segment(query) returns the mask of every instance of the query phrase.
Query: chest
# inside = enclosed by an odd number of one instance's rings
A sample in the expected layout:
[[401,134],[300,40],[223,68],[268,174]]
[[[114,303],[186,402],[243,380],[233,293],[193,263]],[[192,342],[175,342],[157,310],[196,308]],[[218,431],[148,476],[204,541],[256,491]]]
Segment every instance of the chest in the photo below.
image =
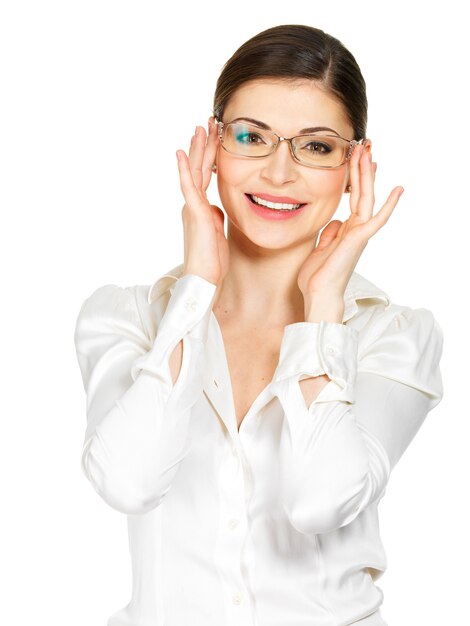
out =
[[256,331],[244,332],[240,330],[225,328],[221,328],[227,363],[229,370],[238,429],[253,403],[259,395],[272,380],[275,371],[278,364],[280,348],[283,334],[283,329],[261,332]]

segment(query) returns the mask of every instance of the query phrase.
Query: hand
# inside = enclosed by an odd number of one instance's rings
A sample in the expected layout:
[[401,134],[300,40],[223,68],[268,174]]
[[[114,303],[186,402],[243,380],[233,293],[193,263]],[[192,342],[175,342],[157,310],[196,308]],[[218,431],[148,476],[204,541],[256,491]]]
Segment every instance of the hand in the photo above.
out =
[[359,259],[369,240],[388,220],[404,189],[396,186],[391,192],[386,202],[377,214],[373,217],[375,175],[377,164],[372,162],[371,152],[366,150],[359,144],[355,148],[350,161],[350,173],[351,191],[350,200],[351,216],[343,223],[339,220],[333,220],[324,228],[317,246],[309,255],[301,267],[298,276],[298,285],[308,303],[317,300],[319,295],[327,297],[331,300],[343,298],[346,287]]
[[206,133],[203,127],[197,127],[196,132],[192,138],[188,157],[184,151],[178,149],[177,153],[180,157],[178,164],[181,189],[186,200],[182,210],[182,218],[184,230],[184,267],[183,274],[196,274],[216,285],[222,280],[228,270],[228,244],[224,231],[224,213],[219,207],[210,204],[207,199],[206,194],[212,175],[212,166],[215,160],[218,144],[217,129],[210,117],[209,122],[209,131],[206,145]]

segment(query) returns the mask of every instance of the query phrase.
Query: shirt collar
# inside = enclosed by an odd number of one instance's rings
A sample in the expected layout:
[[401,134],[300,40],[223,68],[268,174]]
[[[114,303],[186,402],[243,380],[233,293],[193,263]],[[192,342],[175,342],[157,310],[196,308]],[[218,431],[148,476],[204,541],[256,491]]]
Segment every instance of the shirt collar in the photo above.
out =
[[[371,299],[384,303],[387,307],[391,301],[387,293],[382,290],[373,283],[357,272],[353,272],[346,288],[344,296],[345,308],[343,316],[343,322],[352,318],[358,310],[357,301],[365,299]],[[184,264],[180,264],[169,271],[157,279],[149,288],[147,299],[149,304],[155,302],[164,292],[169,290],[172,294],[175,282],[182,276],[183,272]]]

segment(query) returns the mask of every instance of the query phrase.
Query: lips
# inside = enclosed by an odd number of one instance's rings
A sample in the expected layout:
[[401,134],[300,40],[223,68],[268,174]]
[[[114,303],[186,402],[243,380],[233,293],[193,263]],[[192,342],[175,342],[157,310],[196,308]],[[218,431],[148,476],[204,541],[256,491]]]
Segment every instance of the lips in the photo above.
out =
[[301,214],[307,205],[305,204],[298,205],[294,208],[287,209],[283,208],[275,208],[267,207],[256,202],[254,202],[249,194],[245,194],[245,195],[249,209],[260,218],[269,221],[281,221],[293,219]]
[[286,196],[277,196],[265,193],[255,192],[251,194],[267,201],[277,203],[300,204],[306,204],[301,201],[292,197]]

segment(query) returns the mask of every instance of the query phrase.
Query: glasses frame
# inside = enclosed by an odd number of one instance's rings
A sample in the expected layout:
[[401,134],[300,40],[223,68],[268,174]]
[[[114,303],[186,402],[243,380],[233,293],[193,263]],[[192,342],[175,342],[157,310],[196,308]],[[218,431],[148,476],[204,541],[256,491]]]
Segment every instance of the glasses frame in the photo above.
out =
[[[260,128],[260,130],[270,133],[277,137],[277,141],[269,153],[265,155],[255,156],[242,155],[229,151],[224,145],[222,137],[223,135],[223,128],[233,123],[243,123],[241,122],[223,122],[220,120],[216,120],[215,123],[218,128],[218,135],[222,148],[230,154],[235,154],[243,158],[255,159],[264,158],[275,152],[281,141],[289,141],[291,154],[295,161],[304,166],[317,169],[336,169],[343,166],[350,158],[356,145],[362,144],[365,140],[365,138],[358,140],[350,140],[335,134],[323,134],[322,136],[330,137],[340,139],[349,144],[349,150],[347,155],[343,161],[338,165],[334,166],[309,165],[299,160],[294,151],[293,140],[300,137],[314,136],[310,134],[299,135],[289,138],[280,136],[273,131]],[[249,125],[258,128],[257,126],[249,122],[245,122]]]

